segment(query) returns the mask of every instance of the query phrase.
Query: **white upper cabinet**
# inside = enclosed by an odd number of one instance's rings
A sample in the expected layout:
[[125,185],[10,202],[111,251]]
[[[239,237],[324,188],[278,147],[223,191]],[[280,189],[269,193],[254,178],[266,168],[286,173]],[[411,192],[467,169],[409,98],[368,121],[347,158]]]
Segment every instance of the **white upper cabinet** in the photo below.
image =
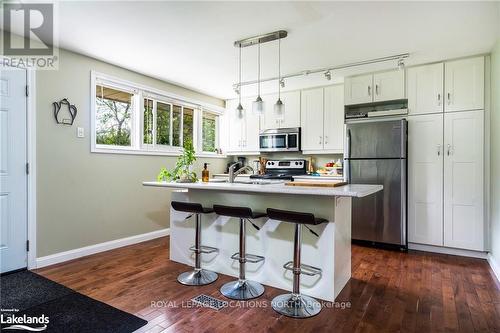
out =
[[396,70],[394,71],[375,73],[373,76],[373,81],[374,95],[373,102],[396,100],[405,98],[405,79],[404,81],[405,74],[403,70]]
[[346,77],[344,82],[345,90],[344,98],[345,102],[345,105],[351,105],[375,102],[384,101],[403,99],[405,98],[405,71],[396,70],[372,74],[349,77]]
[[343,103],[344,90],[343,85],[334,85],[329,87],[306,90],[302,90],[301,101],[301,146],[303,151],[307,153],[314,153],[318,154],[325,153],[343,153],[344,121],[344,101]]
[[484,111],[480,111],[473,111],[450,113],[445,115],[444,132],[444,146],[445,152],[444,161],[444,246],[481,251],[485,251],[484,242],[484,137]]
[[443,113],[439,114],[412,116],[408,117],[408,238],[410,242],[439,246],[443,246],[443,125]]
[[484,57],[477,57],[450,61],[445,63],[445,112],[459,111],[476,110],[484,109]]
[[278,98],[278,94],[273,94],[262,96],[265,104],[265,112],[263,117],[261,117],[261,129],[263,130],[270,129],[300,127],[300,91],[293,91],[291,92],[287,92],[281,93],[281,99],[285,106],[284,119],[276,119],[274,112],[274,106]]
[[244,133],[243,137],[242,146],[242,152],[259,152],[259,137],[260,127],[259,125],[260,121],[260,117],[252,112],[252,103],[254,99],[246,99],[244,105],[245,111],[245,116],[243,128]]
[[373,77],[372,73],[367,75],[363,75],[350,77],[346,77],[344,83],[344,99],[345,105],[361,104],[365,103],[369,103],[373,101]]
[[344,125],[344,90],[343,85],[337,85],[324,88],[324,150],[335,151],[339,153],[343,153]]
[[408,114],[412,115],[434,113],[438,113],[443,112],[443,104],[444,96],[443,92],[444,78],[444,63],[436,63],[438,64],[425,65],[416,67],[408,68],[407,73],[407,86],[408,108]]
[[252,100],[247,98],[242,100],[242,104],[244,109],[244,117],[240,120],[236,109],[239,100],[228,100],[226,103],[226,112],[225,117],[227,122],[225,127],[228,128],[227,148],[226,153],[251,152],[259,152],[259,116],[252,114]]
[[323,129],[324,121],[323,123],[324,105],[323,101],[324,95],[324,88],[316,88],[318,89],[303,90],[301,96],[301,146],[303,151],[312,150],[323,150]]

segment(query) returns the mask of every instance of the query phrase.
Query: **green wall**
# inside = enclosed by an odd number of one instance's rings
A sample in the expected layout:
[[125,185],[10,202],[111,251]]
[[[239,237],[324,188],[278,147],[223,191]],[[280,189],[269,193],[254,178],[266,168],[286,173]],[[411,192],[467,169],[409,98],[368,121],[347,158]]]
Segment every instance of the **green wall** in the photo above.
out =
[[[169,226],[169,190],[143,187],[140,182],[147,180],[154,180],[161,166],[172,168],[177,157],[104,154],[90,153],[90,72],[94,70],[120,78],[223,107],[224,101],[201,94],[81,55],[60,49],[59,60],[59,71],[38,71],[36,75],[37,149],[37,256],[41,257],[60,252],[166,228]],[[56,125],[52,112],[52,102],[57,101],[65,97],[78,108],[78,114],[73,126]],[[199,158],[194,169],[201,174],[202,162],[209,162],[211,172],[222,172],[226,163],[225,159]],[[76,127],[83,127],[85,131],[85,138],[76,138]]]

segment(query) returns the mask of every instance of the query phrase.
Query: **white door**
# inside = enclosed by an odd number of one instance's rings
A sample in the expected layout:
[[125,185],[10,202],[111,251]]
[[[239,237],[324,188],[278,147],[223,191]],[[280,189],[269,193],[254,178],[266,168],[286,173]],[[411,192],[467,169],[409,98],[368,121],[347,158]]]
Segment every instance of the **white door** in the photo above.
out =
[[413,67],[407,69],[407,86],[408,108],[408,113],[411,115],[435,113],[443,112],[443,106],[444,64],[442,63]]
[[344,100],[346,105],[360,104],[364,103],[368,103],[373,101],[373,77],[372,73],[367,75],[364,75],[345,78],[344,84],[345,88],[345,96]]
[[445,147],[444,168],[444,246],[483,251],[484,249],[484,218],[483,214],[484,166],[484,112],[480,110],[445,114],[444,129],[444,143]]
[[324,121],[323,117],[324,111],[324,100],[323,102],[324,92],[323,88],[316,88],[318,89],[303,90],[301,94],[301,141],[302,150],[319,150],[323,149],[323,127]]
[[410,242],[439,246],[443,246],[443,125],[443,114],[434,114],[432,115],[421,115],[408,117],[408,238]]
[[344,89],[343,85],[336,85],[324,88],[324,149],[337,153],[343,153],[344,123]]
[[1,157],[0,162],[0,208],[1,226],[0,238],[1,272],[5,272],[27,267],[27,186],[26,163],[27,159],[26,150],[26,127],[27,115],[25,90],[26,86],[26,71],[20,69],[0,70],[0,140]]
[[374,97],[374,102],[381,101],[385,101],[396,100],[405,98],[405,89],[404,70],[396,70],[385,72],[377,73],[373,75]]
[[281,93],[281,98],[285,106],[284,119],[279,122],[280,128],[289,128],[300,127],[300,110],[301,96],[300,91],[294,91],[290,92]]
[[445,112],[457,111],[480,110],[484,109],[484,57],[478,57],[445,62]]

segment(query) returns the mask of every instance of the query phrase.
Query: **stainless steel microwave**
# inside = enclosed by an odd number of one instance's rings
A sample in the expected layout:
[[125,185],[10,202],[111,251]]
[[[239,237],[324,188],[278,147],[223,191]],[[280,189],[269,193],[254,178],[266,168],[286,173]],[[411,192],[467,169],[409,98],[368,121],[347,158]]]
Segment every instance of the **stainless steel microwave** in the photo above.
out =
[[261,152],[300,151],[300,128],[281,128],[279,129],[273,129],[262,131],[259,136],[259,144],[260,150]]

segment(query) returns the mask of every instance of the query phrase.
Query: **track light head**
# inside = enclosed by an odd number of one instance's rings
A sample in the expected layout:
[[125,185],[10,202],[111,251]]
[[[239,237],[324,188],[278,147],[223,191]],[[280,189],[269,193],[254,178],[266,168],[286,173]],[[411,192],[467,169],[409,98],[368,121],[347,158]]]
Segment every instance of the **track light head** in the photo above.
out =
[[327,70],[324,74],[325,77],[329,82],[332,78],[332,74],[330,70]]
[[399,70],[403,70],[405,66],[404,59],[402,58],[398,60],[397,65],[397,66]]

